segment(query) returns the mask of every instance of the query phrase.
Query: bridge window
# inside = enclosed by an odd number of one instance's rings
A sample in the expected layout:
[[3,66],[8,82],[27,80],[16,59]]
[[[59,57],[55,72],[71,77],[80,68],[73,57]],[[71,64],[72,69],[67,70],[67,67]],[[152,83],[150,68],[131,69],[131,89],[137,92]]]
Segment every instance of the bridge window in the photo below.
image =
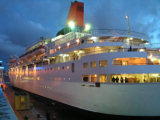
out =
[[96,62],[91,62],[91,68],[97,67],[96,66]]
[[106,67],[107,65],[107,60],[102,60],[104,61],[99,61],[99,66],[102,67]]

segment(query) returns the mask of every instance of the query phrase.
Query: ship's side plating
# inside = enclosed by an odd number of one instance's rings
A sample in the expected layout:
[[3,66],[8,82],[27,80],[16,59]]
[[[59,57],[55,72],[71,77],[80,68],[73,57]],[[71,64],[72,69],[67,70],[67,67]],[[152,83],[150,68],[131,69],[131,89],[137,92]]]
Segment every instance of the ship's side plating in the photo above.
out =
[[[141,116],[159,116],[160,105],[158,101],[160,97],[159,92],[159,83],[110,83],[110,74],[118,74],[153,73],[159,73],[160,65],[142,65],[120,66],[114,66],[112,61],[116,58],[148,58],[147,52],[131,51],[130,52],[126,51],[127,52],[111,52],[95,54],[88,55],[84,56],[79,60],[61,63],[42,66],[38,67],[28,68],[28,73],[22,73],[21,72],[21,77],[17,77],[20,73],[14,74],[9,75],[11,81],[11,85],[31,92],[54,100],[76,107],[87,110],[101,113],[110,114],[122,115]],[[99,82],[99,77],[97,77],[97,82],[84,82],[82,78],[83,75],[96,75],[98,76],[102,74],[107,75],[107,83],[100,83],[100,86],[97,87],[96,83]],[[118,46],[122,46],[123,43],[115,42],[107,43],[94,43],[87,45],[83,44],[74,47],[75,50],[82,49],[86,47]],[[107,67],[100,67],[98,62],[103,60],[107,60]],[[97,67],[93,68],[89,67],[92,61],[96,62]],[[88,68],[84,68],[83,63],[87,63],[89,64]],[[68,52],[66,50],[62,50],[61,54]],[[69,69],[66,68],[69,66]]]

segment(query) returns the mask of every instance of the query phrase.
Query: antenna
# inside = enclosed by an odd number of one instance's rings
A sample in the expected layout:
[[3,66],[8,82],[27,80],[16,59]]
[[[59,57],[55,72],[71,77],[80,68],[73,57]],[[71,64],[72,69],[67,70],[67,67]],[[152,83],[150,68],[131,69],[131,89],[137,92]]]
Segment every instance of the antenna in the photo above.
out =
[[128,27],[128,36],[130,34],[130,30],[129,23],[129,15],[127,13],[126,19],[127,17]]

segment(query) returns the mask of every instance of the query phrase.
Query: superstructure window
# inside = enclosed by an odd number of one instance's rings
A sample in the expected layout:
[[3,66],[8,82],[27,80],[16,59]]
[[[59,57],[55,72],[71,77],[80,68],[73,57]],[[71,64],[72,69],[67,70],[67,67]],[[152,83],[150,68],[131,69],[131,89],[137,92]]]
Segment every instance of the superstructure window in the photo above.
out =
[[91,62],[91,68],[97,67],[96,66],[96,62]]
[[60,70],[60,67],[58,67],[58,70]]
[[88,82],[89,80],[88,75],[82,75],[82,79],[84,82]]
[[88,68],[88,63],[83,63],[83,68]]
[[102,60],[104,61],[99,61],[99,67],[106,67],[107,65],[107,60]]
[[90,77],[90,82],[97,82],[97,75],[95,74],[91,74]]
[[54,67],[54,70],[56,70],[56,67]]
[[64,66],[61,68],[64,69]]
[[69,69],[69,66],[67,66],[67,69]]

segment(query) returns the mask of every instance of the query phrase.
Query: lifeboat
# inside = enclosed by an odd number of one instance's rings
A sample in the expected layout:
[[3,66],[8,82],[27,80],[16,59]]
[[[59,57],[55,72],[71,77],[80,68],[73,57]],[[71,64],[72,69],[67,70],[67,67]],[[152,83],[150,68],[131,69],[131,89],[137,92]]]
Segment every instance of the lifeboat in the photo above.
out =
[[17,59],[13,58],[8,60],[11,62],[9,63],[13,63],[17,61]]
[[32,51],[31,51],[27,52],[27,54],[25,55],[25,59],[30,59],[33,55],[32,56]]
[[13,59],[8,60],[12,63],[16,62],[17,60],[13,58]]
[[12,57],[11,55],[9,59],[10,63],[13,63],[17,61],[18,60],[18,56],[14,55]]
[[41,45],[41,46],[38,47],[33,50],[33,55],[37,55],[36,56],[41,54],[45,52],[45,47]]

